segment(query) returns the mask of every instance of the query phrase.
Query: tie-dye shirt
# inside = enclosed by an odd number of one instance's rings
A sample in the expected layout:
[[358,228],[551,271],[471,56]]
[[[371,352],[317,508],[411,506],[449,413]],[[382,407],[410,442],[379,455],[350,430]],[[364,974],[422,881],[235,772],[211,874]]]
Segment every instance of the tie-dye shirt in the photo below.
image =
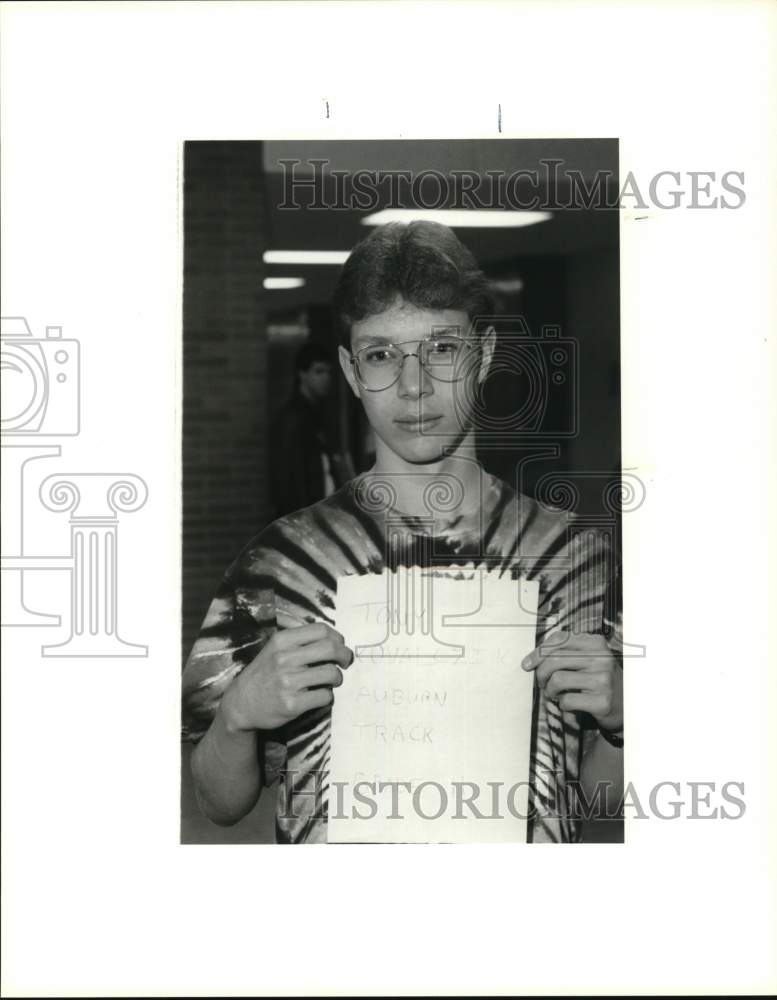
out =
[[[484,475],[480,500],[464,513],[445,514],[450,497],[440,485],[426,499],[434,514],[425,519],[397,512],[391,482],[363,474],[321,502],[276,520],[248,544],[227,572],[214,597],[183,674],[184,737],[196,741],[208,730],[224,690],[245,665],[253,660],[274,630],[319,621],[333,625],[337,581],[342,575],[376,573],[399,566],[456,567],[539,581],[538,643],[550,627],[607,634],[611,642],[618,632],[620,614],[611,605],[617,571],[608,534],[588,526],[566,511],[550,508],[513,490],[501,480]],[[282,843],[326,842],[331,707],[311,710],[276,731],[263,733],[258,741],[264,785],[279,779],[275,836]],[[578,780],[584,742],[595,734],[585,717],[562,711],[535,685],[532,732],[529,840],[564,843],[579,840],[579,824],[564,805],[571,784]]]

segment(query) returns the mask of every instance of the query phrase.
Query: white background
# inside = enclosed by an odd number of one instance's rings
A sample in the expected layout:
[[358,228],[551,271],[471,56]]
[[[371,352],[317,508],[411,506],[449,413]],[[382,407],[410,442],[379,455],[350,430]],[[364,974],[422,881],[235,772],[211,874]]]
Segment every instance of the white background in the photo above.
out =
[[[121,522],[119,625],[125,639],[151,646],[147,660],[43,660],[44,629],[4,629],[4,995],[208,995],[295,993],[767,992],[777,984],[770,948],[775,938],[774,683],[766,645],[769,626],[767,512],[773,491],[774,364],[775,158],[775,5],[739,2],[641,5],[533,4],[3,4],[2,15],[3,315],[25,315],[37,336],[54,323],[83,345],[83,430],[50,471],[133,471],[149,484],[149,502]],[[621,137],[621,168],[647,180],[656,170],[744,170],[747,201],[740,211],[661,211],[622,221],[624,463],[648,481],[648,500],[626,523],[626,637],[648,645],[648,657],[629,664],[627,773],[640,791],[662,780],[745,781],[747,812],[739,821],[638,819],[628,824],[628,846],[423,848],[180,847],[179,837],[179,371],[180,330],[179,155],[183,139],[495,137],[500,103],[504,136]]]

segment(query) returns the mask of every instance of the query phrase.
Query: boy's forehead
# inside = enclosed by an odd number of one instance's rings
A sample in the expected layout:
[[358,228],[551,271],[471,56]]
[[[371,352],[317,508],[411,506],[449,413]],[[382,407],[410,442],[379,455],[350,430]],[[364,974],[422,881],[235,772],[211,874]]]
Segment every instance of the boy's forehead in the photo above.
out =
[[366,317],[352,325],[351,336],[353,346],[357,347],[362,342],[380,339],[396,341],[402,338],[408,340],[425,338],[446,330],[465,336],[469,326],[469,319],[465,311],[452,309],[436,310],[420,308],[408,303],[395,304],[383,312]]

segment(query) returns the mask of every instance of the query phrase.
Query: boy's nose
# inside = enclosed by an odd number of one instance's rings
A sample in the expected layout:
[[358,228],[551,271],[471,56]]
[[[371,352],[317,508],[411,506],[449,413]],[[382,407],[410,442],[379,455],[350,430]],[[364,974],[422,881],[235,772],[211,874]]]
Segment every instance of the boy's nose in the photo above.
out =
[[433,389],[430,377],[421,365],[417,356],[413,354],[405,357],[398,384],[399,395],[404,398],[418,398],[431,393]]

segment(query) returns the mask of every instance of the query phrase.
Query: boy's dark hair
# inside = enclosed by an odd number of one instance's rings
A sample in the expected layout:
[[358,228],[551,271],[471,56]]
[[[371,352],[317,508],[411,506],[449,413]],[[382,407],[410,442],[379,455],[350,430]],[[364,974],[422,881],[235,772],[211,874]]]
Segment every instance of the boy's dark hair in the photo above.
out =
[[302,345],[298,351],[295,358],[295,373],[308,371],[316,362],[324,362],[331,365],[333,364],[332,352],[324,345],[315,341],[306,340]]
[[390,223],[376,229],[356,246],[344,265],[335,290],[333,302],[340,342],[350,349],[350,330],[353,323],[388,309],[398,296],[417,307],[434,310],[457,309],[466,312],[470,319],[491,313],[493,308],[486,279],[470,251],[462,244],[450,228],[435,222],[416,221],[409,223]]

